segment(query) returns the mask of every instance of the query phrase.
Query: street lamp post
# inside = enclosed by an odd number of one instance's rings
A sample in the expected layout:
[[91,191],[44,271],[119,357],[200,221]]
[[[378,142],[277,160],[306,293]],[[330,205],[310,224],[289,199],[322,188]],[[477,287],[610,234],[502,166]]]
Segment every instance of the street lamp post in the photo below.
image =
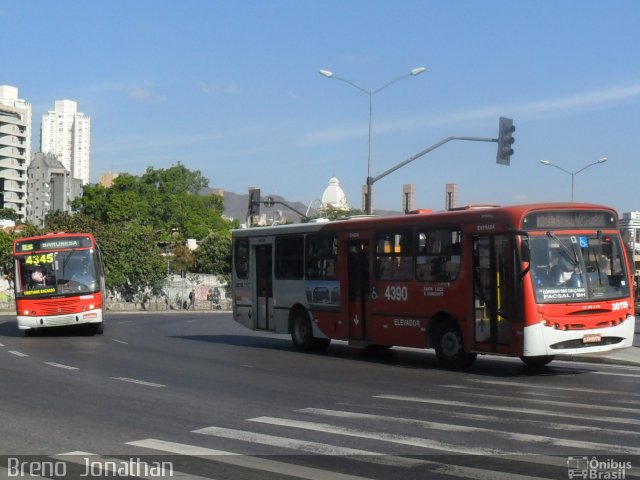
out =
[[369,99],[369,112],[368,135],[368,149],[367,172],[366,190],[365,199],[365,210],[367,214],[372,214],[372,186],[373,184],[371,172],[372,162],[372,101],[374,95],[398,81],[407,77],[416,76],[424,72],[427,69],[424,67],[416,67],[406,74],[400,76],[386,83],[375,90],[371,89],[367,90],[345,78],[335,76],[332,71],[322,69],[318,72],[325,77],[340,80],[352,86],[358,90],[368,95]]
[[570,175],[571,177],[571,202],[575,201],[574,200],[574,182],[575,176],[591,166],[603,163],[609,159],[606,157],[602,157],[596,161],[587,165],[580,169],[576,171],[572,172],[565,169],[559,166],[554,164],[547,160],[539,160],[543,165],[550,166],[554,167]]

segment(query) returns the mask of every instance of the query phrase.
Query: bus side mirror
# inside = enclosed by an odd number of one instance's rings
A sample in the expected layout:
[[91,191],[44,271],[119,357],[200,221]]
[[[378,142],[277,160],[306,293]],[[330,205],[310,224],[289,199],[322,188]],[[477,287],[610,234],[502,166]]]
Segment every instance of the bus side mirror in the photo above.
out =
[[531,255],[529,245],[527,241],[523,241],[522,243],[521,252],[521,261],[529,263],[531,260]]

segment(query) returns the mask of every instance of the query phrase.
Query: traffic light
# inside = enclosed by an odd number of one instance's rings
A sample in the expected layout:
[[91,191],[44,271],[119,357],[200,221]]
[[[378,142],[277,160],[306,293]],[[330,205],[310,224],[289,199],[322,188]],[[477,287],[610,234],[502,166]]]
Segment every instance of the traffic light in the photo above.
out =
[[257,217],[260,213],[260,203],[261,193],[259,188],[251,187],[253,188],[249,188],[249,195],[247,216],[249,219],[250,224],[254,224],[254,217]]
[[498,151],[497,149],[497,164],[510,165],[510,158],[514,151],[511,146],[515,141],[513,134],[515,131],[515,127],[511,118],[500,117],[499,122]]

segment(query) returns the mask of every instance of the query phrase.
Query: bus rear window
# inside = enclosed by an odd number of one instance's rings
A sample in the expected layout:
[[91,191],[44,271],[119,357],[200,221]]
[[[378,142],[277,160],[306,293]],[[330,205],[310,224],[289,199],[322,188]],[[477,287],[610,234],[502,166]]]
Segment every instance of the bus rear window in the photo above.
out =
[[235,241],[234,256],[234,264],[236,275],[239,279],[249,279],[249,243],[248,239],[239,239]]

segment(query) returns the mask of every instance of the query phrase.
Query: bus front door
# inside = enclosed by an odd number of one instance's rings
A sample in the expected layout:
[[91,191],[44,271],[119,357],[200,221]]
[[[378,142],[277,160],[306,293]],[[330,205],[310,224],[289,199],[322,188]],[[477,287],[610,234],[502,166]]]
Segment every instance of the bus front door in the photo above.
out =
[[514,287],[514,255],[512,245],[512,237],[505,235],[477,235],[473,239],[474,343],[474,350],[501,353],[509,353],[509,346],[511,342],[511,328],[513,305],[515,297]]
[[350,241],[348,244],[348,306],[349,336],[349,340],[364,340],[366,337],[366,326],[367,314],[366,305],[369,294],[369,248],[368,241],[364,240]]
[[263,330],[274,330],[275,327],[270,320],[273,314],[273,298],[272,275],[272,245],[259,245],[255,247],[256,283],[256,291],[255,324],[255,328]]

